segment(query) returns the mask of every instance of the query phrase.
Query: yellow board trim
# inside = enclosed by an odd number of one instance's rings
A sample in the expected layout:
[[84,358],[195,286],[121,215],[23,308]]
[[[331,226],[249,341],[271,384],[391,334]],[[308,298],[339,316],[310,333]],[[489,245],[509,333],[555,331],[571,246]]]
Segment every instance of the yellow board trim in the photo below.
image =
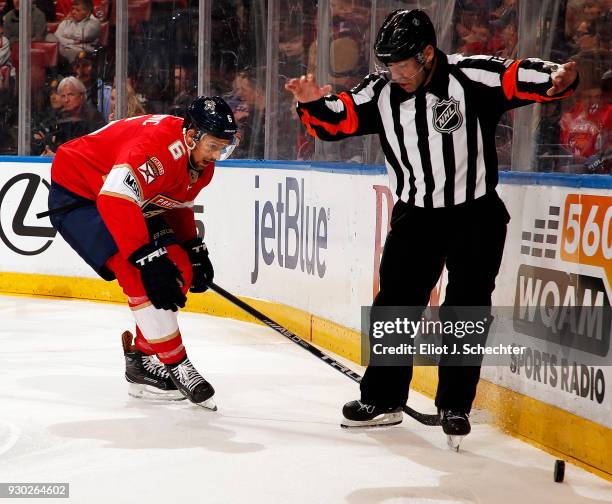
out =
[[[474,407],[486,409],[491,413],[493,423],[504,431],[556,456],[572,462],[605,479],[612,481],[612,429],[583,418],[551,405],[481,379]],[[314,316],[301,310],[278,303],[247,298],[242,299],[301,337],[360,364],[361,349],[359,333],[331,321]],[[106,282],[100,279],[78,278],[22,273],[0,272],[0,293],[15,295],[32,295],[59,298],[76,298],[103,302],[126,303],[126,297],[116,282]],[[224,299],[210,292],[190,297],[185,310],[252,322],[253,318]],[[411,388],[431,397],[435,395],[437,383],[437,367],[415,367]]]

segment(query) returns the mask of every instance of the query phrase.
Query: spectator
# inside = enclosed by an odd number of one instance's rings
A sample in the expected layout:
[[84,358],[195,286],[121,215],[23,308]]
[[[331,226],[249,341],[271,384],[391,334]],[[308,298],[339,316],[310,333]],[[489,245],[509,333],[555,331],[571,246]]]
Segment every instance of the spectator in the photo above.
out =
[[586,0],[583,5],[583,16],[586,21],[592,21],[600,17],[604,14],[602,6],[600,1],[596,0]]
[[279,35],[279,59],[278,74],[279,78],[278,99],[278,107],[279,113],[275,118],[277,124],[278,140],[276,144],[277,155],[278,159],[297,159],[300,154],[300,146],[309,141],[304,137],[295,108],[296,103],[291,95],[284,93],[284,85],[289,76],[307,73],[307,58],[303,32],[304,14],[300,8],[299,14],[295,16],[281,28]]
[[570,39],[574,38],[579,27],[584,22],[591,22],[603,15],[604,16],[607,14],[601,6],[601,1],[595,0],[567,0],[567,4],[565,18],[565,32],[568,38]]
[[103,118],[95,108],[86,102],[85,96],[86,92],[85,85],[74,76],[63,78],[58,86],[58,90],[61,100],[62,108],[58,116],[57,123],[52,129],[53,133],[50,144],[45,153],[47,155],[53,155],[58,146],[68,141],[96,130],[100,128],[105,124]]
[[62,100],[58,90],[59,83],[62,79],[60,76],[59,78],[55,78],[50,82],[49,87],[49,100],[52,111],[59,112],[62,108]]
[[10,58],[11,55],[9,39],[4,36],[2,27],[0,24],[0,94],[8,94],[11,87],[11,74],[12,66]]
[[0,67],[6,65],[10,65],[10,55],[11,57],[10,48],[10,43],[8,39],[4,34],[0,25]]
[[[19,10],[20,0],[14,0],[14,9],[6,14],[4,17],[4,33],[11,43],[19,41]],[[31,31],[32,35],[32,40],[44,40],[47,32],[46,20],[43,12],[34,5],[32,5]]]
[[238,72],[234,80],[233,87],[234,96],[238,101],[235,118],[239,125],[242,141],[236,149],[235,157],[255,159],[262,159],[264,155],[265,137],[265,92],[257,77],[257,71],[253,69],[246,69]]
[[110,102],[111,86],[106,84],[98,77],[95,53],[91,53],[81,52],[73,68],[73,73],[84,85],[86,89],[86,98],[88,103],[97,108],[106,121],[110,112]]
[[174,65],[174,76],[172,105],[171,114],[183,117],[187,105],[191,103],[197,96],[197,87],[194,81],[193,72],[190,71],[190,67],[180,64]]
[[371,13],[369,4],[370,2],[362,0],[330,0],[330,9],[333,17],[339,17],[347,19],[351,19],[355,23],[365,27],[369,27]]
[[596,21],[581,21],[574,34],[574,41],[579,53],[582,52],[598,49],[601,47],[601,38],[600,33],[598,33]]
[[457,51],[465,56],[482,54],[488,52],[488,45],[491,35],[490,30],[486,23],[479,21],[475,21],[471,26],[467,34],[461,37]]
[[95,45],[98,41],[101,28],[100,23],[92,14],[93,5],[91,0],[73,0],[70,17],[62,21],[57,28],[56,32],[48,36],[48,40],[59,41],[59,52],[70,63],[74,62],[79,55],[81,51],[91,52],[95,49]]
[[[369,46],[369,21],[365,16],[358,14],[365,12],[357,7],[356,3],[348,0],[340,0],[329,3],[332,10],[332,39],[329,45],[329,56],[328,79],[336,93],[346,92],[361,81],[364,73],[368,71],[368,55],[364,49]],[[363,162],[364,144],[364,137],[347,139],[347,141],[322,146],[323,156],[327,159],[337,158],[352,162]],[[299,147],[298,156],[302,159],[312,158],[314,154],[314,143],[312,137],[306,136],[302,133],[298,140]],[[315,73],[317,65],[317,44],[315,40],[309,48],[308,61],[308,73]],[[355,17],[350,15],[351,4],[358,10]]]
[[305,52],[304,48],[303,35],[300,33],[289,32],[287,29],[287,32],[281,34],[279,42],[279,74],[286,77],[300,72],[304,73],[307,69],[305,65]]
[[7,0],[6,2],[0,10],[0,26],[2,23],[1,21],[7,13],[13,10],[14,6],[13,0]]
[[490,17],[491,18],[490,23],[492,26],[500,28],[506,26],[511,23],[516,23],[517,13],[517,0],[503,0],[502,4],[498,8],[491,12]]
[[[54,19],[62,20],[63,19],[69,17],[72,7],[72,0],[57,0],[54,6]],[[105,20],[106,14],[109,7],[109,0],[93,0],[93,15],[101,21]],[[46,1],[53,1],[51,0],[43,0]]]
[[588,158],[602,152],[610,147],[608,133],[612,127],[612,105],[604,100],[602,86],[594,83],[590,85],[581,86],[578,99],[572,108],[563,115],[561,121],[561,143],[573,156],[575,162],[582,164]]
[[467,3],[460,9],[456,9],[458,16],[454,26],[455,26],[455,40],[453,46],[458,47],[464,45],[464,38],[469,36],[472,32],[472,26],[479,23],[480,13],[478,6],[473,3]]
[[62,106],[62,101],[57,89],[59,83],[58,79],[54,79],[49,83],[48,90],[48,107],[34,119],[32,128],[33,136],[33,141],[31,147],[31,151],[32,155],[42,155],[44,156],[53,155],[53,150],[57,148],[54,138],[56,132]]
[[516,59],[518,46],[518,31],[517,27],[514,23],[510,23],[501,30],[500,37],[499,35],[501,48],[495,52],[496,56],[508,59]]
[[[138,96],[131,85],[127,82],[126,86],[127,94],[127,114],[125,118],[135,117],[146,114],[143,106]],[[110,98],[110,108],[109,121],[115,120],[116,96],[116,87],[113,86]]]

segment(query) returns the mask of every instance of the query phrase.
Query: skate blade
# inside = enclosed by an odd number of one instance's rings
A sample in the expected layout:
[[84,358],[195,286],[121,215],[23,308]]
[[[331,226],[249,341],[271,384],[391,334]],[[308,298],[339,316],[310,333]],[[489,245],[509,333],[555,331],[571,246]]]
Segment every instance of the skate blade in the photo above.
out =
[[129,383],[128,386],[128,395],[134,398],[155,401],[179,401],[187,399],[184,395],[177,390],[171,390],[165,391],[145,384]]
[[366,428],[383,427],[396,425],[401,423],[403,419],[403,412],[394,412],[392,413],[385,413],[374,418],[374,419],[366,421],[355,421],[343,418],[340,427],[349,429],[360,428]]
[[463,435],[447,435],[447,444],[450,449],[456,452],[458,452],[460,447],[460,445],[465,436]]
[[196,405],[202,408],[212,411],[217,411],[218,409],[216,404],[213,398],[212,397],[200,403],[193,403]]

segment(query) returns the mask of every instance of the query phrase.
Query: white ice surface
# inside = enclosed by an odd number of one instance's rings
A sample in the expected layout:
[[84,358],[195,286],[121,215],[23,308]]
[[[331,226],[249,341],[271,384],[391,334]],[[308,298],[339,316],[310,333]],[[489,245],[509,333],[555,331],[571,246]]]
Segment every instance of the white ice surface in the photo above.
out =
[[[332,503],[368,504],[375,503],[502,503],[519,504],[612,502],[612,484],[567,463],[565,483],[553,483],[554,457],[479,423],[457,454],[448,450],[440,428],[423,426],[406,417],[402,425],[379,430],[347,431],[339,428],[341,404],[359,396],[355,384],[281,336],[265,327],[197,314],[181,313],[180,326],[191,360],[216,388],[217,413],[209,412],[187,403],[154,404],[127,397],[120,333],[133,325],[128,307],[87,302],[0,296],[0,482],[70,482],[70,499],[32,502],[110,503]],[[433,412],[432,401],[412,392],[409,404],[423,411]]]

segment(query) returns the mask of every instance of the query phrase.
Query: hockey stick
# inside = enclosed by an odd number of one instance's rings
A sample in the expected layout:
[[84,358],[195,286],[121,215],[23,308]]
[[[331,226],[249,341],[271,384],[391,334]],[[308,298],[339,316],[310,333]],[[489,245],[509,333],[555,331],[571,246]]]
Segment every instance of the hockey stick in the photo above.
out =
[[[301,338],[283,326],[275,322],[248,304],[233,295],[216,284],[212,282],[208,285],[211,289],[261,322],[273,329],[301,347],[333,368],[359,384],[362,378],[359,374],[335,360],[311,344]],[[402,410],[408,415],[422,424],[430,426],[436,426],[440,425],[439,415],[433,414],[427,414],[419,412],[406,405]]]

